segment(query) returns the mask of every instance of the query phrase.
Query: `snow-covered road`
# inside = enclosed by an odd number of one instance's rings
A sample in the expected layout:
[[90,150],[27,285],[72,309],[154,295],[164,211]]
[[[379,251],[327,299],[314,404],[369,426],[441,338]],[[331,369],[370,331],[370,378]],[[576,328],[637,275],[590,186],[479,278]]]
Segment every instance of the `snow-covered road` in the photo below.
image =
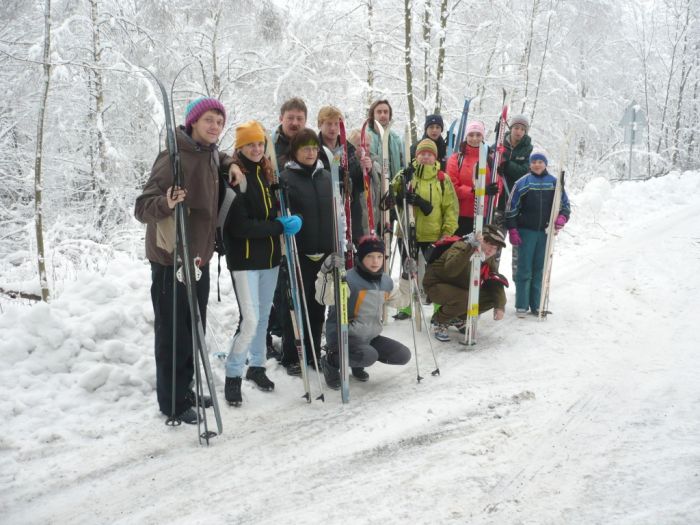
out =
[[[405,367],[373,366],[369,383],[351,383],[351,404],[341,406],[338,392],[326,392],[326,402],[303,403],[300,380],[288,377],[274,361],[268,363],[277,390],[265,394],[244,383],[244,405],[238,409],[223,406],[224,431],[208,449],[199,447],[193,427],[166,428],[155,404],[147,266],[118,258],[106,276],[85,276],[52,304],[6,309],[0,320],[0,418],[0,514],[2,523],[490,523],[497,524],[700,523],[700,339],[697,335],[700,282],[700,213],[692,199],[700,190],[700,173],[685,173],[647,182],[623,183],[611,189],[598,180],[572,199],[575,206],[571,223],[561,235],[554,265],[550,319],[516,319],[510,306],[505,320],[497,324],[486,314],[481,320],[479,345],[468,350],[457,343],[435,343],[442,375],[431,377],[432,357],[422,334],[419,358],[424,381],[417,385],[414,360]],[[219,305],[212,294],[212,327],[222,343],[234,327],[235,310],[229,284]],[[412,345],[407,321],[390,324],[385,333]],[[224,367],[215,361],[220,397]]]

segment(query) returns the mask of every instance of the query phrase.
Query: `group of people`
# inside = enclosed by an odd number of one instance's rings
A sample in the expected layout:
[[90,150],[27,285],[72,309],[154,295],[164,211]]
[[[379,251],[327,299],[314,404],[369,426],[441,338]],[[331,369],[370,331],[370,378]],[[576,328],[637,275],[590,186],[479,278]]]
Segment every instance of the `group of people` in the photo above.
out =
[[[191,254],[201,272],[196,285],[200,315],[205,327],[210,281],[208,267],[214,251],[217,223],[221,229],[227,266],[231,276],[240,315],[226,361],[225,400],[234,407],[242,403],[241,384],[244,377],[266,392],[275,389],[265,367],[274,334],[282,337],[279,359],[289,375],[301,375],[302,367],[320,362],[327,386],[340,388],[339,361],[332,271],[346,264],[334,241],[336,221],[346,221],[343,212],[336,216],[333,205],[334,188],[330,168],[333,157],[342,153],[340,129],[343,114],[337,107],[323,106],[317,114],[318,133],[307,127],[308,110],[302,98],[292,98],[283,104],[271,139],[279,169],[277,173],[267,153],[267,131],[254,119],[237,126],[234,151],[229,156],[216,147],[226,121],[226,109],[217,99],[199,98],[187,106],[184,124],[176,132],[182,170],[181,186],[175,186],[167,150],[160,153],[135,207],[136,218],[146,224],[146,255],[151,264],[158,402],[162,413],[188,423],[196,422],[191,329],[184,283],[178,281],[177,303],[173,305],[174,210],[181,201],[187,204]],[[348,133],[346,168],[341,168],[341,191],[350,195],[352,269],[348,270],[349,359],[353,377],[364,382],[370,378],[365,369],[377,361],[401,366],[411,359],[411,351],[400,342],[381,335],[384,304],[398,308],[397,321],[412,316],[409,279],[419,268],[405,242],[400,242],[403,269],[398,286],[384,270],[388,245],[370,229],[373,216],[379,229],[393,227],[379,218],[389,210],[400,221],[410,206],[415,222],[415,251],[424,255],[419,278],[425,302],[433,302],[433,332],[438,341],[449,341],[449,327],[462,329],[467,315],[470,258],[476,252],[482,257],[480,312],[493,309],[497,321],[505,315],[507,279],[498,272],[498,256],[508,234],[513,245],[517,316],[538,311],[545,237],[557,179],[548,173],[545,153],[532,153],[528,119],[523,114],[511,118],[500,165],[490,166],[486,191],[498,204],[497,219],[474,236],[474,172],[485,137],[483,122],[468,122],[464,141],[448,158],[442,116],[430,115],[426,118],[423,137],[409,149],[411,158],[405,159],[402,139],[391,127],[393,112],[388,100],[378,100],[370,106],[367,117],[367,148],[363,149],[358,129]],[[299,289],[305,299],[305,346],[308,363],[300,363],[289,300],[289,278],[282,243],[294,237],[298,254]],[[568,200],[564,191],[555,227],[562,228],[569,218]],[[388,133],[388,159],[383,158],[381,134]],[[223,216],[220,207],[227,191],[233,199]],[[502,177],[489,177],[492,168]],[[399,227],[396,236],[408,235]]]

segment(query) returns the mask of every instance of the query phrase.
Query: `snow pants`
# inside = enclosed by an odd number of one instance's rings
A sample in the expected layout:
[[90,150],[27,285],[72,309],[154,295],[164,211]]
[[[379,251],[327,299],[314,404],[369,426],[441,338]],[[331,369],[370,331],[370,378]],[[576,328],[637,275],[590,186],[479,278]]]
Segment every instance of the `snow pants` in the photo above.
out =
[[[173,266],[165,266],[151,262],[152,281],[151,295],[154,312],[156,379],[157,398],[160,410],[164,415],[178,415],[192,405],[186,400],[186,393],[190,389],[194,374],[191,319],[185,284],[177,282],[176,327],[175,372],[175,414],[172,413],[173,361]],[[206,328],[206,312],[209,294],[210,282],[209,267],[206,265],[201,268],[202,274],[196,285],[197,300],[203,327]]]
[[[461,288],[447,283],[439,283],[430,287],[427,291],[429,297],[432,302],[441,306],[433,315],[433,320],[439,324],[447,324],[453,319],[459,318],[466,319],[468,304],[468,289]],[[497,300],[499,293],[503,294],[503,284],[493,281],[489,281],[480,286],[479,297],[479,312],[481,313],[495,308],[498,304]]]
[[[325,319],[325,306],[318,303],[315,299],[315,280],[325,257],[315,261],[300,253],[299,257],[304,289],[308,311],[310,324],[312,328],[312,334],[309,335],[306,320],[303,324],[304,340],[308,365],[313,363],[313,357],[311,353],[311,339],[313,341],[317,357],[320,357],[321,336]],[[282,344],[282,352],[281,365],[286,366],[300,362],[295,345],[295,341],[291,317],[291,311],[285,297],[284,308],[284,320]],[[306,316],[301,306],[303,320]]]
[[516,298],[515,305],[516,309],[530,309],[534,312],[538,311],[540,302],[546,243],[546,232],[520,228],[519,233],[523,243],[518,248],[516,282]]
[[[348,337],[349,353],[349,364],[351,368],[361,368],[368,367],[378,361],[386,364],[397,365],[403,365],[409,362],[411,358],[411,352],[405,345],[395,340],[380,335],[369,341],[352,337]],[[339,367],[339,358],[337,348],[328,344],[327,349],[327,357],[329,364],[337,368]]]
[[270,269],[239,271],[231,272],[232,279],[240,313],[238,327],[231,343],[226,364],[226,377],[242,377],[243,370],[247,356],[249,360],[249,366],[256,367],[265,367],[267,349],[266,344],[266,331],[278,275],[278,266]]

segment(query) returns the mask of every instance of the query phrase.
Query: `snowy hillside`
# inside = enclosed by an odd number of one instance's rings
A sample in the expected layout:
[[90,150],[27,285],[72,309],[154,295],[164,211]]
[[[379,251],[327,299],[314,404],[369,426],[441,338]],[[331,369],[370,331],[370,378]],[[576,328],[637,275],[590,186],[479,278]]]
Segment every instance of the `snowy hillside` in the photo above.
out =
[[[545,322],[514,318],[514,285],[508,291],[509,304],[505,320],[496,324],[487,313],[481,319],[479,344],[469,350],[459,344],[434,342],[442,375],[431,377],[432,359],[424,334],[420,334],[419,362],[424,380],[417,385],[414,359],[404,367],[372,366],[369,383],[351,383],[351,404],[342,406],[338,392],[326,392],[326,402],[304,403],[300,379],[289,377],[274,360],[267,363],[275,393],[262,393],[244,382],[244,406],[230,409],[223,401],[223,363],[213,358],[225,429],[208,448],[199,447],[193,426],[165,427],[155,400],[150,272],[147,263],[116,255],[105,274],[82,275],[49,305],[14,305],[3,302],[0,327],[0,523],[294,523],[683,524],[700,522],[700,343],[697,332],[700,285],[700,213],[697,206],[700,172],[686,172],[644,182],[625,182],[612,187],[602,179],[593,179],[582,193],[572,195],[572,219],[560,236],[554,263],[550,318]],[[229,278],[223,275],[221,303],[217,303],[215,285],[210,300],[210,351],[225,350],[238,318]],[[391,322],[385,333],[413,347],[408,322]],[[505,251],[503,269],[509,269],[510,253]]]

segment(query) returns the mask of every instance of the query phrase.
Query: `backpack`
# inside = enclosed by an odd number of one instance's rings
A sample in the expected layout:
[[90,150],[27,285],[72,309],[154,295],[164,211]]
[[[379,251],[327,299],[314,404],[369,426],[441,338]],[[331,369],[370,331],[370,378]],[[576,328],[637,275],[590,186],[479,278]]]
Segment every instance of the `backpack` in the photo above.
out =
[[426,264],[431,264],[441,257],[454,243],[463,239],[463,237],[455,235],[444,237],[433,243],[426,249],[425,256]]

